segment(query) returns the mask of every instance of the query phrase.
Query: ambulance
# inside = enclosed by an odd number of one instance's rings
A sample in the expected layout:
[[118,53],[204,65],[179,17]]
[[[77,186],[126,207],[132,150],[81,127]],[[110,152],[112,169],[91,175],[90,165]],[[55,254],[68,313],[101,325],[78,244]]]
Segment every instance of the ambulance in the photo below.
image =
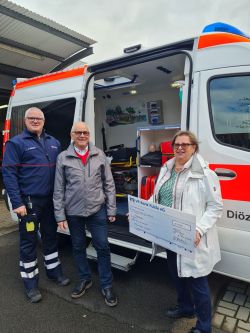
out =
[[[163,142],[169,142],[178,129],[194,131],[200,143],[200,153],[219,176],[224,204],[223,216],[218,222],[218,227],[222,259],[215,267],[214,271],[231,277],[250,282],[250,37],[236,28],[223,23],[216,23],[206,26],[198,37],[192,38],[146,50],[141,49],[141,45],[125,48],[123,56],[92,65],[86,65],[28,79],[17,79],[11,94],[4,129],[4,144],[10,138],[22,131],[25,110],[32,106],[36,106],[43,110],[46,118],[45,127],[46,131],[57,138],[65,150],[70,143],[70,131],[73,123],[77,121],[85,121],[90,125],[91,139],[97,146],[106,151],[111,161],[111,165],[118,190],[117,196],[118,216],[117,222],[109,225],[109,240],[112,250],[112,266],[129,271],[141,252],[151,254],[151,244],[146,240],[131,234],[126,216],[127,210],[127,194],[134,194],[141,196],[144,177],[157,175],[160,169],[160,165],[141,164],[141,157],[147,154],[153,148],[157,151]],[[88,252],[89,258],[96,258],[90,241]],[[123,256],[124,248],[129,250],[130,256]],[[136,157],[131,153],[134,148],[136,152]],[[158,255],[166,258],[165,252]]]

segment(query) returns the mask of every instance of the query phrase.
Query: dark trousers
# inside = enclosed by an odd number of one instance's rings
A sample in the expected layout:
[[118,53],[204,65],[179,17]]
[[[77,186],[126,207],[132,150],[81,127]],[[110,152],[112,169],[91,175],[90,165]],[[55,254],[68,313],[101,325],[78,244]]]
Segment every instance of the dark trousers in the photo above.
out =
[[[61,265],[58,257],[57,242],[57,224],[54,217],[53,202],[51,197],[31,197],[30,200],[32,203],[32,209],[27,216],[20,218],[19,224],[20,246],[20,273],[27,291],[34,288],[37,288],[39,275],[37,260],[37,253],[38,233],[39,227],[40,229],[42,244],[42,249],[44,257],[44,264],[48,278],[55,279],[62,274]],[[27,197],[23,198],[23,199],[27,207]]]
[[108,243],[106,210],[107,209],[103,208],[96,213],[88,217],[71,216],[67,216],[68,224],[72,240],[73,254],[76,265],[78,270],[79,276],[81,281],[91,279],[91,271],[88,262],[86,254],[86,239],[85,226],[89,230],[92,236],[92,242],[95,249],[97,253],[98,267],[99,276],[100,280],[100,284],[102,288],[112,287],[112,277],[110,255],[109,243]]
[[176,253],[169,250],[167,250],[167,257],[168,269],[175,287],[177,291],[177,300],[180,310],[186,313],[195,313],[197,317],[196,328],[200,330],[205,333],[211,333],[211,319],[212,313],[211,307],[210,290],[208,285],[207,276],[195,278],[191,277],[185,278],[179,278],[177,270],[177,257]]

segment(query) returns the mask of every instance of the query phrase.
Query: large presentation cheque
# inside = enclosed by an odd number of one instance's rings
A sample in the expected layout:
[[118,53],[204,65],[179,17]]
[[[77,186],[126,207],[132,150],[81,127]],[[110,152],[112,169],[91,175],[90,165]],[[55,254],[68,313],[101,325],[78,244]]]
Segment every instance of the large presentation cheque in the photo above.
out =
[[196,229],[196,219],[194,215],[182,212],[178,210],[157,204],[129,195],[128,197],[129,211],[129,228],[130,232],[147,240],[180,254],[192,257],[194,252],[194,244]]

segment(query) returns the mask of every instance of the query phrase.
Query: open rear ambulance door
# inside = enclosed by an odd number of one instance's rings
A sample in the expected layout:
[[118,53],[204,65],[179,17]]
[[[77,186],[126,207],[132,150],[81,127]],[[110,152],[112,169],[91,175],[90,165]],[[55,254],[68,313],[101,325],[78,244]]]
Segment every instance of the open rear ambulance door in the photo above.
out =
[[[125,91],[125,87],[131,86],[135,85],[140,94],[140,88],[148,82],[147,93],[151,99],[157,97],[151,97],[154,93],[154,84],[160,83],[168,91],[168,95],[164,90],[166,102],[165,107],[168,113],[168,117],[165,116],[166,124],[169,117],[170,126],[174,122],[169,115],[171,110],[177,110],[180,114],[178,121],[178,126],[181,121],[186,129],[188,121],[187,112],[190,118],[190,98],[192,70],[192,59],[189,51],[193,48],[193,40],[170,46],[165,46],[145,51],[143,51],[116,59],[91,66],[87,69],[90,73],[89,82],[93,81],[94,76],[95,106],[94,114],[96,119],[95,125],[96,143],[98,147],[104,149],[102,139],[100,135],[103,121],[106,125],[104,117],[100,122],[99,112],[105,115],[107,103],[107,96],[114,106],[119,105],[117,98],[118,94],[118,90],[123,90],[120,94],[121,98],[128,98],[129,94]],[[113,253],[111,256],[112,266],[125,270],[128,270],[134,264],[139,252],[151,254],[152,251],[150,242],[129,232],[129,224],[126,215],[128,208],[124,209],[124,205],[121,209],[119,204],[127,203],[127,197],[117,199],[118,214],[116,223],[109,224],[108,235],[109,243],[113,246],[110,248],[126,255],[127,251],[131,253],[134,252],[133,257],[130,259],[123,256],[118,256]],[[171,99],[179,101],[177,88],[175,91],[170,85],[171,81],[179,77],[179,71],[182,71],[181,78],[186,80],[186,84],[183,99],[185,102],[185,110],[180,112],[181,107],[179,103],[178,106],[171,108],[170,103],[171,98],[167,99],[167,96],[173,94],[178,97]],[[119,130],[119,126],[108,128],[109,147],[113,145],[110,144],[111,131],[118,133],[116,144],[125,143],[132,140],[133,134],[128,129],[125,136],[123,133],[125,126]],[[88,122],[92,110],[88,108],[86,100],[86,106],[83,110],[83,119]],[[93,248],[87,248],[88,257],[94,259],[96,255]],[[132,81],[126,81],[124,84],[120,83],[115,84],[116,77],[123,78],[128,78]],[[93,91],[88,86],[87,81],[87,100]],[[164,252],[158,255],[166,258],[166,253]],[[98,98],[102,101],[102,107],[99,107]],[[135,123],[133,130],[141,126]],[[154,81],[154,75],[157,75],[158,82]],[[127,137],[126,141],[120,141],[124,136]],[[136,132],[135,130],[134,143],[136,142]],[[173,66],[173,58],[177,63]],[[106,88],[110,81],[110,89]],[[129,97],[134,100],[136,95]],[[167,79],[171,74],[171,80]],[[147,100],[144,95],[143,101]],[[149,126],[148,121],[145,125]],[[153,85],[150,90],[150,84]],[[157,93],[159,97],[159,89]]]

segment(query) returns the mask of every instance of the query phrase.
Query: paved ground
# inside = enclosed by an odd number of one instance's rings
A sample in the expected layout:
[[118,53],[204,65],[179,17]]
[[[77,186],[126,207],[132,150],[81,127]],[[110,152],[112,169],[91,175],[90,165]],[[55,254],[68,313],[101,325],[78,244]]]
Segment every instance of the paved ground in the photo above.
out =
[[0,236],[6,234],[15,230],[18,228],[17,223],[13,222],[10,215],[9,211],[6,208],[6,207],[5,203],[3,199],[0,199]]
[[[99,333],[128,333],[132,332],[139,333],[147,332],[152,333],[186,333],[194,324],[196,319],[169,320],[165,314],[166,308],[175,304],[175,292],[169,280],[165,263],[160,259],[150,264],[147,256],[142,256],[135,267],[128,274],[114,269],[114,285],[119,297],[118,307],[110,308],[106,306],[100,293],[96,265],[91,261],[91,266],[93,274],[93,287],[81,298],[77,300],[71,300],[70,295],[76,275],[72,260],[70,244],[68,242],[60,251],[60,256],[65,274],[72,280],[71,285],[63,288],[46,279],[44,272],[41,254],[39,250],[40,288],[43,298],[41,303],[33,305],[29,303],[24,294],[22,283],[18,271],[18,231],[0,236],[0,260],[1,264],[0,277],[0,333],[17,333],[21,332],[32,333],[50,333],[54,332],[67,333],[88,333],[92,332]],[[214,286],[217,275],[211,275],[210,284]]]
[[[98,280],[95,263],[91,263],[94,273],[94,286],[85,297],[73,302],[69,297],[72,285],[62,289],[47,281],[42,270],[40,287],[44,296],[44,301],[38,305],[39,309],[28,304],[23,294],[22,285],[18,277],[18,232],[12,232],[17,230],[17,225],[12,221],[3,201],[0,199],[0,233],[1,263],[0,284],[6,288],[1,288],[1,294],[0,333],[18,333],[25,328],[25,332],[67,332],[71,326],[71,333],[81,332],[84,324],[84,333],[93,331],[98,332],[155,332],[186,333],[196,320],[184,320],[172,321],[167,319],[165,315],[165,308],[175,303],[175,292],[168,279],[166,266],[159,260],[149,264],[147,256],[143,256],[130,273],[122,273],[116,270],[114,272],[116,288],[119,292],[120,304],[116,309],[110,309],[104,305],[98,287]],[[250,284],[213,274],[209,278],[215,312],[213,319],[214,332],[245,333],[250,333]],[[71,279],[76,279],[69,244],[63,250],[61,258],[64,264],[64,270]],[[59,323],[53,330],[47,322],[53,319],[53,312],[58,316]],[[34,317],[39,325],[33,322],[31,326],[27,323]],[[29,312],[25,319],[25,311]]]
[[213,322],[214,327],[220,328],[229,333],[250,333],[250,284],[241,281],[231,280],[227,286],[224,292],[218,300],[214,315]]
[[[0,277],[0,282],[1,286],[0,291],[0,333],[18,333],[22,332],[29,333],[94,333],[117,333],[130,333],[134,332],[143,333],[145,331],[139,327],[134,328],[130,323],[118,321],[112,314],[112,309],[109,314],[103,314],[97,307],[96,311],[91,311],[86,307],[76,302],[71,301],[69,295],[72,285],[64,288],[56,286],[53,282],[47,281],[43,274],[41,274],[40,283],[40,289],[44,299],[39,304],[32,304],[28,302],[24,294],[22,282],[19,277],[18,270],[18,231],[0,236],[0,260],[1,264]],[[100,302],[100,308],[105,308],[104,302],[98,294],[97,300]],[[68,271],[66,263],[62,257],[64,268]],[[41,272],[43,270],[41,258],[39,255]],[[93,291],[90,291],[88,296],[93,297]]]

